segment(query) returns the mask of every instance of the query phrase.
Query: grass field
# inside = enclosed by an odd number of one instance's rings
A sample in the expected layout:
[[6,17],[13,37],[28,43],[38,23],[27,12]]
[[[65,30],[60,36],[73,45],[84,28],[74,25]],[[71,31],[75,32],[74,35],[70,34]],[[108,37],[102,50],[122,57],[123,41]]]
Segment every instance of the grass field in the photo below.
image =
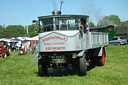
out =
[[17,52],[12,52],[12,55],[6,58],[7,59],[0,57],[0,85],[128,85],[128,45],[121,45],[119,46],[110,46],[106,47],[106,56],[107,54],[105,66],[101,67],[95,66],[97,67],[93,68],[87,72],[87,76],[78,76],[77,71],[72,70],[68,69],[64,70],[55,70],[49,69],[49,73],[47,77],[39,77],[38,75],[37,60],[36,55],[32,55],[29,51],[27,55],[20,56],[16,55],[19,53]]

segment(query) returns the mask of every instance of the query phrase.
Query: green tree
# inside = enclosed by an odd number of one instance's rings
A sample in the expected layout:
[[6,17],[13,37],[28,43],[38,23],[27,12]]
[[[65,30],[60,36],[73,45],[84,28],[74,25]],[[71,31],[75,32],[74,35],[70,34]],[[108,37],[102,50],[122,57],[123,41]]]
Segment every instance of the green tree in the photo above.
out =
[[0,29],[1,31],[3,27],[0,25]]
[[0,38],[7,38],[8,37],[7,30],[4,28],[0,30]]
[[0,37],[8,38],[9,37],[17,37],[22,36],[20,37],[24,36],[25,32],[25,30],[23,26],[19,25],[10,25],[0,31],[2,32],[2,33]]
[[128,21],[123,21],[125,22],[122,22],[118,25],[121,26],[128,26]]
[[91,21],[89,23],[89,27],[96,27],[94,23]]
[[101,20],[98,22],[97,26],[101,26],[112,25],[119,25],[121,21],[120,18],[116,15],[109,15],[111,16],[106,16]]
[[24,36],[25,32],[24,27],[20,25],[9,25],[7,28],[6,26],[7,32],[9,35],[8,37],[15,37]]
[[37,31],[39,30],[39,26],[36,24],[31,24],[33,25],[29,25],[28,28],[28,32],[30,37],[32,37],[38,35],[38,32]]
[[0,27],[0,38],[7,38],[4,36],[8,36],[4,33],[6,33],[6,29],[4,27],[3,28],[1,24]]

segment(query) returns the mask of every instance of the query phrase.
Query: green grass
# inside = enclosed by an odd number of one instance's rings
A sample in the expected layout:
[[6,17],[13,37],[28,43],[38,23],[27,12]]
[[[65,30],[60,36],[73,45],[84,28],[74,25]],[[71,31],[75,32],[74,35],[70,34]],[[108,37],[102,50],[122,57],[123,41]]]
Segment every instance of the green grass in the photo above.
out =
[[128,85],[128,45],[122,45],[118,46],[110,46],[106,47],[106,56],[107,54],[105,66],[101,67],[95,66],[97,67],[93,68],[87,72],[87,76],[78,76],[77,71],[71,70],[51,70],[54,72],[49,72],[49,76],[45,77],[39,77],[38,74],[37,60],[36,55],[32,55],[29,51],[27,55],[20,56],[16,55],[19,53],[17,52],[12,52],[12,55],[6,58],[4,58],[0,57],[0,85],[86,85],[84,84],[89,85]]

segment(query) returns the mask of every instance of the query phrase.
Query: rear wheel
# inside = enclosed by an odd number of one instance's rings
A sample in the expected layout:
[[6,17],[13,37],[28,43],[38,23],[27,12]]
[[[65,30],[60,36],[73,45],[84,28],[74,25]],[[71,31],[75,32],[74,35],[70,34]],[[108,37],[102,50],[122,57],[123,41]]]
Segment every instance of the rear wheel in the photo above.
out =
[[38,59],[38,70],[39,76],[46,76],[47,74],[47,68],[45,63],[42,59]]
[[102,53],[102,57],[99,58],[98,63],[99,66],[104,66],[105,62],[105,51],[103,49]]
[[117,45],[121,45],[122,44],[118,42]]
[[11,49],[9,47],[7,54],[7,56],[10,56],[11,54]]
[[9,47],[9,57],[11,54],[11,49]]
[[7,57],[7,55],[5,51],[2,56],[5,58]]
[[85,52],[81,58],[79,58],[79,65],[80,71],[80,75],[86,75],[87,71],[86,58]]

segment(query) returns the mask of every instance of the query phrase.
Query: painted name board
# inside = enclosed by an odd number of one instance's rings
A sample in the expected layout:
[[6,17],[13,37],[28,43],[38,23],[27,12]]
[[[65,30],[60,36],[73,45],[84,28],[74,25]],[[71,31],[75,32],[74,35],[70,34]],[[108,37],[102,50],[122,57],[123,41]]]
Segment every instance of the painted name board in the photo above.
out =
[[43,39],[42,38],[42,42],[46,42],[47,41],[56,39],[66,41],[69,39],[67,37],[55,36],[49,36],[51,37],[47,37]]
[[[57,36],[50,36],[45,38],[44,39],[43,37],[42,42],[45,47],[46,45],[45,50],[65,50],[66,49],[65,44],[66,46],[66,41],[68,41],[68,38],[67,37]],[[53,40],[49,42],[46,42],[50,40]]]

